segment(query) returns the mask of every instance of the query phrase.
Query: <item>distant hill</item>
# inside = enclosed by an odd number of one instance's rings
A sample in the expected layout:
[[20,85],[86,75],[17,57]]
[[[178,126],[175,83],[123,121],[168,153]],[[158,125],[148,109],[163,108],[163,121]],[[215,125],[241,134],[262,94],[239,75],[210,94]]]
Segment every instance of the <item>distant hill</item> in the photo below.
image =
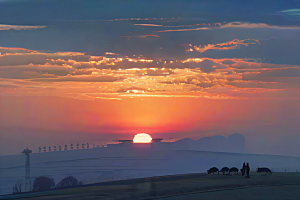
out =
[[242,134],[236,133],[234,134],[233,134],[227,138],[223,136],[218,135],[209,137],[203,137],[196,141],[192,139],[188,138],[182,139],[172,143],[172,145],[171,149],[176,150],[196,150],[207,151],[226,152],[241,153],[245,153],[245,138]]

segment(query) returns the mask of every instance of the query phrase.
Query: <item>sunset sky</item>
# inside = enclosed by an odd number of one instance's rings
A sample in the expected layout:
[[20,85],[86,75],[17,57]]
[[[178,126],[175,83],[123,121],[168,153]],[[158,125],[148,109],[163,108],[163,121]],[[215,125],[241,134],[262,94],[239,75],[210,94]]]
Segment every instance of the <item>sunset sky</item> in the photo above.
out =
[[233,0],[225,1],[189,0],[144,0],[140,1],[134,0],[128,2],[115,0],[105,1],[64,0],[0,0],[0,155],[16,154],[26,147],[36,152],[39,146],[50,146],[77,143],[103,144],[118,139],[132,139],[136,133],[148,133],[154,138],[162,138],[166,141],[187,138],[198,139],[202,137],[217,135],[229,136],[234,133],[244,134],[247,153],[272,154],[300,156],[300,2],[295,0],[275,1],[247,1]]

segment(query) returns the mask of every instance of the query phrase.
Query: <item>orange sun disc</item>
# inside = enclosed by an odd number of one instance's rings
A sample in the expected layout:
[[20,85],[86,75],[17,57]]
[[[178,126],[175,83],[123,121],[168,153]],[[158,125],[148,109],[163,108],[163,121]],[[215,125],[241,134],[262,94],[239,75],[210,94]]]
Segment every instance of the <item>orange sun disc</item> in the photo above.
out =
[[149,134],[143,133],[139,133],[135,135],[133,141],[135,143],[150,143],[152,140],[151,136]]

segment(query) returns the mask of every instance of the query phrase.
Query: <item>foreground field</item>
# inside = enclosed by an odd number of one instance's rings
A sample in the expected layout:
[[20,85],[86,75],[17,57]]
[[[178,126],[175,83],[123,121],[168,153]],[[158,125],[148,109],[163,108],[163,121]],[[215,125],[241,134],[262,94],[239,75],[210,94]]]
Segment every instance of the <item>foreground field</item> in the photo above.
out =
[[255,187],[241,188],[224,190],[211,192],[196,193],[192,194],[181,195],[171,196],[173,197],[156,198],[154,199],[169,200],[182,200],[180,199],[189,200],[218,200],[222,199],[239,200],[272,200],[276,199],[281,200],[300,200],[300,185],[284,185],[282,186],[273,186]]
[[101,199],[105,200],[112,199],[194,199],[219,199],[222,195],[222,199],[276,199],[300,199],[300,173],[275,173],[265,176],[255,172],[250,173],[251,178],[245,178],[239,175],[234,176],[220,175],[210,176],[206,174],[197,174],[179,175],[147,178],[122,181],[107,183],[96,185],[44,192],[18,195],[2,196],[2,199],[27,199],[40,200],[53,199],[57,200],[62,199]]
[[[156,148],[150,149],[127,149],[121,145],[114,148],[98,148],[40,153],[33,153],[30,157],[30,175],[32,180],[40,176],[47,176],[53,178],[56,184],[65,177],[69,176],[73,176],[87,185],[112,180],[136,179],[148,177],[153,177],[177,174],[203,173],[213,166],[220,168],[226,166],[230,168],[235,167],[241,168],[243,162],[249,162],[252,170],[264,166],[269,168],[275,172],[293,172],[300,171],[300,157],[283,156],[275,155],[249,154],[222,152],[194,151],[195,150],[160,150]],[[24,176],[25,169],[24,162],[25,158],[24,155],[14,155],[10,156],[0,156],[0,195],[11,194],[13,185]]]

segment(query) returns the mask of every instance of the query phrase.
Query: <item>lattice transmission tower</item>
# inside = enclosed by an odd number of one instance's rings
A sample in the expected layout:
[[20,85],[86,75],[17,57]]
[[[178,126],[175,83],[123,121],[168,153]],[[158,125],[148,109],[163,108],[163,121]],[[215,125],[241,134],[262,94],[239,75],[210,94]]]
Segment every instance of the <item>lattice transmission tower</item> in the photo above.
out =
[[24,149],[22,153],[26,154],[25,155],[25,192],[31,191],[31,187],[30,172],[30,159],[29,154],[32,153],[32,150],[30,150],[27,148],[25,149]]

